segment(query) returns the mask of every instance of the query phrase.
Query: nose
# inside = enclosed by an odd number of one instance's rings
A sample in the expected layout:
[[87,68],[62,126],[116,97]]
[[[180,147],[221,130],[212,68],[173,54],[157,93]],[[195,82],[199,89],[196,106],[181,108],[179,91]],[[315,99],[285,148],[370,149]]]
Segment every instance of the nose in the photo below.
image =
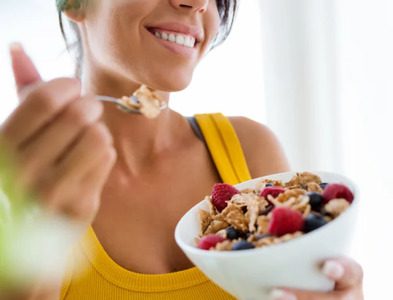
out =
[[202,13],[206,11],[210,0],[170,0],[170,1],[175,8],[190,10],[191,10],[194,12],[202,12]]

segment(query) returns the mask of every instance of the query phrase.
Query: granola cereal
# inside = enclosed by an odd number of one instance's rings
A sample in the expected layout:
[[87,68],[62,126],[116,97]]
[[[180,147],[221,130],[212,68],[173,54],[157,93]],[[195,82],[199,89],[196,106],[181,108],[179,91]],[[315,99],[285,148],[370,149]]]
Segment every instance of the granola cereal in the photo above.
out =
[[143,115],[149,118],[156,118],[160,113],[163,103],[160,97],[156,91],[150,88],[145,85],[141,85],[141,87],[132,94],[138,99],[137,103],[133,101],[130,97],[122,97],[121,100],[127,106],[134,109],[139,109]]
[[[238,191],[232,186],[224,184],[216,184],[213,188],[212,196],[206,196],[209,201],[209,211],[200,210],[200,234],[197,240],[198,247],[205,250],[228,251],[258,248],[289,241],[321,227],[338,217],[349,207],[353,200],[353,194],[345,185],[338,183],[323,183],[319,176],[309,172],[298,173],[287,182],[266,179],[256,184],[255,189],[247,189]],[[229,199],[223,199],[224,195],[231,195]],[[326,194],[325,189],[330,185]]]

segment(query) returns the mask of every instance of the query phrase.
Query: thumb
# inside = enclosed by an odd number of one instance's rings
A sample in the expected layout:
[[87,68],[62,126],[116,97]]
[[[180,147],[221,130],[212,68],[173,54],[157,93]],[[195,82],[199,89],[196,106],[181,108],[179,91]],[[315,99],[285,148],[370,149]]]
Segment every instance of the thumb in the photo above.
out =
[[359,286],[362,284],[363,276],[363,271],[361,266],[351,258],[343,257],[332,259],[325,261],[325,262],[322,268],[322,272],[331,279],[336,281],[336,290],[344,290]]
[[34,64],[30,58],[26,53],[20,43],[14,43],[10,45],[10,53],[12,65],[13,72],[18,93],[25,87],[38,82],[41,81],[41,77],[37,69]]

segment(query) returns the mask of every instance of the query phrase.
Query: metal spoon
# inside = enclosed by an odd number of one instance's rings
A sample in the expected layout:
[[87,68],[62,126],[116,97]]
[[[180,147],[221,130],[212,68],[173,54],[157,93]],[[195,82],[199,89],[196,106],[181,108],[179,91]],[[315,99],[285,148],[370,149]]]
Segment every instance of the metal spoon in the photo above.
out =
[[[129,98],[131,101],[130,105],[128,105],[121,99],[108,96],[97,95],[96,98],[99,101],[105,102],[109,102],[117,105],[118,108],[125,112],[130,113],[136,113],[141,114],[141,106],[139,101],[137,97],[135,96],[130,96]],[[161,103],[160,110],[167,108],[167,104],[168,103],[165,102]]]

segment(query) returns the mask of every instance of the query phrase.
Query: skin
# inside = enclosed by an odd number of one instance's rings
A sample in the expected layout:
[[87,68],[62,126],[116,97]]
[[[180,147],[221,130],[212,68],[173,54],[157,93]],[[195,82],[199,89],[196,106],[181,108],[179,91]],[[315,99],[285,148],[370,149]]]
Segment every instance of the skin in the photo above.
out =
[[[21,49],[15,48],[11,51],[14,72],[21,103],[1,127],[0,133],[18,161],[19,183],[39,194],[45,207],[52,212],[65,214],[76,220],[92,225],[101,243],[112,259],[124,268],[137,272],[154,274],[172,272],[193,266],[177,246],[173,237],[174,226],[186,211],[211,191],[211,186],[220,179],[205,146],[195,135],[184,117],[168,108],[152,121],[140,115],[124,114],[110,104],[103,105],[94,100],[95,93],[117,97],[132,93],[143,83],[159,91],[163,99],[169,100],[170,92],[184,89],[190,83],[194,69],[206,54],[219,29],[219,19],[215,1],[203,0],[125,0],[103,1],[96,0],[92,5],[65,12],[67,17],[78,24],[82,37],[84,52],[84,74],[82,83],[75,79],[63,78],[43,82],[32,62]],[[243,117],[232,117],[231,121],[242,144],[252,177],[256,177],[288,170],[289,166],[277,139],[267,127]],[[203,30],[203,38],[192,57],[185,57],[172,53],[155,41],[145,27],[163,21],[174,21],[196,25]],[[337,277],[336,291],[322,294],[300,291],[290,291],[302,299],[361,299],[361,268],[357,263],[342,257],[339,262],[345,269],[345,281]],[[54,295],[44,289],[33,296],[20,296],[20,299],[53,299]],[[35,174],[49,174],[49,176],[39,176]],[[176,182],[176,186],[167,183]]]

